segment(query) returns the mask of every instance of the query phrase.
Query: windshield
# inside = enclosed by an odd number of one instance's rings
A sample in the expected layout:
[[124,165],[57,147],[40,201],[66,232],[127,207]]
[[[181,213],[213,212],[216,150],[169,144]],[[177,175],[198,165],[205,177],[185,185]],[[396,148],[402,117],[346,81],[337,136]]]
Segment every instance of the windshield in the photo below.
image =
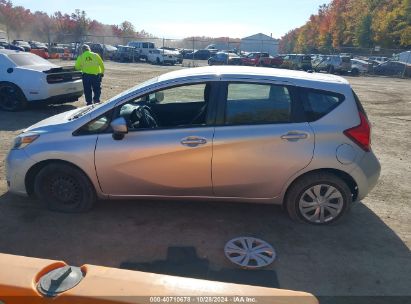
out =
[[10,54],[9,57],[17,66],[22,66],[41,65],[50,65],[50,62],[34,54],[28,53],[18,53],[14,54]]

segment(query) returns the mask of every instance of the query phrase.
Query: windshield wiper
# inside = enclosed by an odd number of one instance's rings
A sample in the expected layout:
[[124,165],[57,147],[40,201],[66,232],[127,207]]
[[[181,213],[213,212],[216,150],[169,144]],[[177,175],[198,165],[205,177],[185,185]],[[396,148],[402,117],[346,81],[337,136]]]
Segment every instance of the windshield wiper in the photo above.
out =
[[94,104],[89,107],[75,114],[68,119],[70,121],[78,118],[84,115],[90,111],[94,108]]

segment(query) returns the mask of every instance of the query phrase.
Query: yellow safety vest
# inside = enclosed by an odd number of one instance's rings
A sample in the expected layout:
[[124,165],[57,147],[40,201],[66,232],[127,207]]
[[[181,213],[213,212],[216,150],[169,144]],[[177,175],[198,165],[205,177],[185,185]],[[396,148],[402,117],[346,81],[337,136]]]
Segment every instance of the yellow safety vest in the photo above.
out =
[[79,56],[78,57],[75,64],[75,68],[76,70],[80,70],[85,74],[90,74],[94,75],[103,74],[105,70],[103,62],[100,56],[96,53],[89,51],[85,51]]

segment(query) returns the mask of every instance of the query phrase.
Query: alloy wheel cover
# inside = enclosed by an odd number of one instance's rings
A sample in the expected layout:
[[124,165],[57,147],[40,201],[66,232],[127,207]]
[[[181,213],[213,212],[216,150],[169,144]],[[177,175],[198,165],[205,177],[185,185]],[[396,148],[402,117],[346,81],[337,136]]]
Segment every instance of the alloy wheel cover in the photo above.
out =
[[233,263],[243,268],[248,269],[256,269],[268,266],[273,262],[276,256],[275,250],[271,245],[264,241],[253,237],[239,237],[231,240],[226,243],[224,250],[226,257]]

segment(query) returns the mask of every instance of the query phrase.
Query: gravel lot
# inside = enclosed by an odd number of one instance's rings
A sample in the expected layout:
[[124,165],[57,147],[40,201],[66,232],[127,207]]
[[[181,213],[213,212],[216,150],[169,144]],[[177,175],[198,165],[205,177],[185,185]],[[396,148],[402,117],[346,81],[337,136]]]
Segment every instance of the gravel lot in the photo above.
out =
[[[21,113],[0,113],[0,252],[21,255],[62,260],[73,265],[93,264],[225,281],[306,291],[322,296],[336,295],[351,296],[407,296],[411,296],[411,235],[411,106],[411,80],[365,77],[347,77],[360,98],[373,124],[373,147],[382,164],[382,173],[378,185],[366,199],[354,206],[345,221],[333,226],[319,227],[293,223],[279,207],[274,206],[225,203],[201,203],[158,201],[110,201],[100,202],[90,214],[70,215],[49,212],[42,209],[32,200],[7,194],[4,167],[4,159],[14,137],[24,128],[46,117],[85,104],[83,99],[73,104],[35,108]],[[224,258],[223,248],[226,241],[241,235],[250,235],[269,241],[277,251],[278,259],[265,270],[253,271],[237,269]],[[103,99],[108,98],[144,80],[180,67],[153,66],[146,64],[122,64],[108,62],[103,84]]]

